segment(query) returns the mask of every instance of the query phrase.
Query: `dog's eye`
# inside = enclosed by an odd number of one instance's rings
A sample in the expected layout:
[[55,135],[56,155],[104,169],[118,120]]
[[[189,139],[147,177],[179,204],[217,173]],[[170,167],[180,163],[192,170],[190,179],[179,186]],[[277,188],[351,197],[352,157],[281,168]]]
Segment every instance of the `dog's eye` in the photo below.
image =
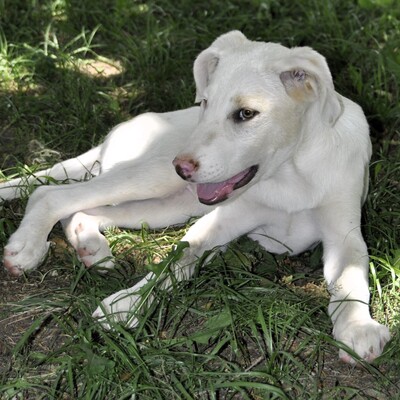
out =
[[251,109],[243,108],[238,110],[233,114],[233,117],[236,122],[241,122],[250,120],[258,114],[258,111],[253,110]]

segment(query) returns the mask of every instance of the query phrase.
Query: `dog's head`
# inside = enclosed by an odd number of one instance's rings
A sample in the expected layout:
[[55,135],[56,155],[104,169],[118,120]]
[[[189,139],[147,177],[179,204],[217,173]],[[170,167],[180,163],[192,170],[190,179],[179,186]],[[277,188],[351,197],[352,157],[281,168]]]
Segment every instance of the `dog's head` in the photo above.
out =
[[228,198],[234,190],[251,186],[258,179],[269,179],[285,161],[292,157],[300,139],[314,130],[317,134],[332,128],[342,113],[342,106],[339,95],[335,92],[330,72],[324,57],[308,47],[287,48],[278,44],[249,41],[240,31],[233,31],[219,37],[212,45],[198,56],[194,64],[194,76],[196,84],[196,101],[201,103],[199,123],[191,146],[174,160],[175,169],[182,178],[197,183],[199,200],[207,204],[215,204]]

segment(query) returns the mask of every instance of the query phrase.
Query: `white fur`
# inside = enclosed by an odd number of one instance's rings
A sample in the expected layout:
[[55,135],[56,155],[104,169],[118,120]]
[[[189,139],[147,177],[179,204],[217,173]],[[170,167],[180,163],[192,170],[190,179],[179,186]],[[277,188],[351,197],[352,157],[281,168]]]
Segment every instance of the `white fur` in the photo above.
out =
[[[109,134],[102,145],[75,159],[69,160],[36,175],[78,179],[94,168],[95,178],[84,182],[55,186],[41,186],[32,194],[19,229],[12,235],[4,251],[4,265],[14,276],[37,267],[48,250],[47,236],[55,223],[62,219],[68,239],[88,267],[107,257],[104,266],[112,267],[111,251],[100,232],[111,225],[137,229],[144,220],[152,227],[183,223],[191,216],[202,216],[189,230],[183,240],[191,244],[175,269],[176,280],[191,277],[194,260],[204,252],[246,233],[269,251],[300,253],[321,240],[324,247],[324,273],[332,295],[329,310],[334,325],[333,334],[368,362],[380,355],[390,332],[371,318],[368,307],[368,254],[360,229],[360,210],[365,191],[364,182],[371,151],[367,122],[359,106],[335,92],[330,72],[324,58],[312,49],[304,47],[289,49],[277,44],[248,41],[240,32],[234,31],[222,36],[198,56],[194,66],[198,100],[202,106],[163,114],[144,114],[118,126]],[[112,321],[125,321],[133,328],[138,322],[137,310],[143,299],[141,295],[157,278],[151,273],[135,286],[105,299],[93,315],[107,328]],[[212,206],[201,205],[196,194],[196,184],[225,181],[253,165],[258,165],[258,172],[248,184],[230,194],[228,200]],[[20,180],[14,180],[0,185],[0,198],[9,199],[19,196]],[[186,181],[177,176],[172,163],[173,159],[196,166]],[[233,118],[233,114],[244,107],[259,112],[254,118],[241,122]],[[339,356],[348,363],[355,360],[342,349]],[[146,300],[152,300],[151,287]]]

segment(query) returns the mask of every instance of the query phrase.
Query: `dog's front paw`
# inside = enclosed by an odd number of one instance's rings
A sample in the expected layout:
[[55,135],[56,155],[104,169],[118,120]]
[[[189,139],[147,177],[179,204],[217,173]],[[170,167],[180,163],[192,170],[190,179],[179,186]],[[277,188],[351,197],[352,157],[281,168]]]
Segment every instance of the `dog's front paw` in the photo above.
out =
[[150,273],[131,288],[122,290],[108,297],[101,302],[100,306],[96,309],[92,315],[102,326],[105,329],[110,330],[117,323],[123,324],[126,328],[135,328],[139,323],[138,318],[144,304],[145,302],[147,304],[154,300],[154,294],[152,294],[152,290],[154,289],[155,277],[154,273]]
[[105,330],[111,330],[113,325],[117,323],[122,324],[128,328],[135,328],[139,323],[137,315],[140,310],[141,300],[141,296],[139,295],[130,293],[129,290],[122,290],[108,297],[102,301],[100,306],[96,309],[92,315],[101,325]]
[[36,243],[30,236],[28,240],[23,238],[22,240],[12,236],[8,244],[4,249],[3,264],[10,274],[14,276],[19,276],[23,274],[23,272],[34,269],[40,265],[47,253],[49,248],[50,242]]
[[[334,327],[334,335],[335,339],[343,343],[349,347],[364,360],[368,362],[372,362],[376,358],[381,355],[385,345],[390,339],[389,329],[385,326],[380,324],[371,318],[353,321],[352,321]],[[355,364],[356,360],[348,353],[342,349],[339,352],[339,359],[347,363]]]
[[110,269],[114,267],[114,260],[107,240],[101,233],[97,231],[98,232],[91,232],[90,234],[82,235],[84,234],[78,236],[78,245],[76,250],[81,261],[89,268],[95,264],[100,266],[103,268]]

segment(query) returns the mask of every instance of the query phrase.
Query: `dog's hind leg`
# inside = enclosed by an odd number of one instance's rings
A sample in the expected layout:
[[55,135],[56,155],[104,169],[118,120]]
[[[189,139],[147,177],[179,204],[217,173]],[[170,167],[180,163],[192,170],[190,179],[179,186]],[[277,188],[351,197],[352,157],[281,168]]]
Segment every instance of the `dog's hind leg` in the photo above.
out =
[[0,183],[0,200],[10,200],[21,197],[28,186],[42,184],[47,180],[50,184],[53,181],[78,181],[83,179],[87,176],[99,175],[100,167],[99,159],[100,159],[101,146],[93,148],[80,156],[63,161],[45,170],[38,171],[33,174],[26,177],[14,179]]
[[[142,305],[152,302],[155,298],[153,291],[157,286],[166,289],[172,289],[177,282],[189,279],[193,274],[197,259],[207,250],[212,250],[229,242],[233,239],[247,232],[260,221],[265,211],[263,207],[251,209],[252,213],[248,212],[250,208],[243,196],[234,202],[219,206],[207,213],[192,225],[181,241],[189,243],[189,247],[185,249],[176,262],[166,265],[167,271],[158,275],[151,272],[131,288],[122,290],[104,299],[92,315],[107,329],[115,323],[122,322],[128,327],[132,328],[138,325]],[[237,218],[242,215],[246,215],[246,218]]]

